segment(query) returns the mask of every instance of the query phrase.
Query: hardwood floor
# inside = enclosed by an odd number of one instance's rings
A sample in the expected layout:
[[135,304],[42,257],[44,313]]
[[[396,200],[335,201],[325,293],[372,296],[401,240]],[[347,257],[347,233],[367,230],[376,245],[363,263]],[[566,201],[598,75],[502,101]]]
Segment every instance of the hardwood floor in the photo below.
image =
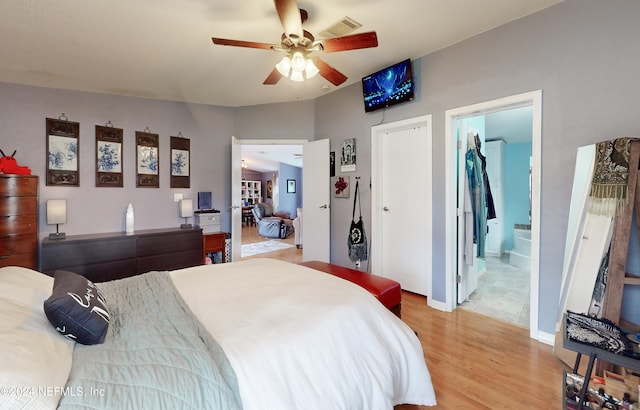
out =
[[[529,330],[476,313],[459,309],[452,313],[438,311],[427,306],[425,297],[408,292],[403,292],[402,307],[402,320],[418,333],[435,390],[438,405],[434,407],[404,405],[396,406],[395,410],[458,409],[560,409],[562,402],[562,370],[570,369],[553,355],[552,347],[529,338]],[[302,250],[294,248],[252,256],[275,258],[297,263],[302,261]],[[259,242],[266,239],[259,236],[255,227],[242,227],[243,243]],[[294,238],[292,234],[286,241],[293,244]]]
[[[402,307],[402,320],[418,333],[432,379],[438,403],[435,409],[560,409],[562,404],[562,370],[570,369],[553,355],[551,346],[530,339],[528,330],[480,314],[459,309],[451,314],[426,307],[426,298],[407,292],[403,292]],[[396,409],[426,409],[429,407],[409,406],[397,406]]]

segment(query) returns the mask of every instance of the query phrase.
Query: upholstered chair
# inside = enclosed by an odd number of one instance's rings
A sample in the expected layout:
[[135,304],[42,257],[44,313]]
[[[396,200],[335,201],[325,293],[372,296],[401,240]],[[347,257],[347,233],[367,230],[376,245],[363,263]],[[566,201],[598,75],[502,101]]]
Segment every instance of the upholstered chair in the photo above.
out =
[[255,205],[252,210],[258,231],[258,235],[270,238],[279,238],[283,239],[289,236],[294,231],[291,221],[278,216],[274,216],[273,209],[271,204],[260,203]]

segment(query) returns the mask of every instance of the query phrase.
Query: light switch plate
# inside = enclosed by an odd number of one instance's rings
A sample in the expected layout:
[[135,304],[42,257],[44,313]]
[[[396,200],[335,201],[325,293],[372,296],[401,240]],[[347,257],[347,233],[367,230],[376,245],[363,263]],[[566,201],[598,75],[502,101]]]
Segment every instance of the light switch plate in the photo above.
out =
[[183,199],[183,194],[181,193],[174,193],[174,202],[178,202]]

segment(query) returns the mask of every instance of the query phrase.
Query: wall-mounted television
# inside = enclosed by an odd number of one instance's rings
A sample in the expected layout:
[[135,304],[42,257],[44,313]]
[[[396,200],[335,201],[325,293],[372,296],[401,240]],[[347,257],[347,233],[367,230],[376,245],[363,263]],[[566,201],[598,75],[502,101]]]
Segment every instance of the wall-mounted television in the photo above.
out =
[[411,62],[409,58],[379,71],[362,78],[363,96],[365,112],[369,112],[403,102],[412,100],[414,97],[414,81],[412,75]]

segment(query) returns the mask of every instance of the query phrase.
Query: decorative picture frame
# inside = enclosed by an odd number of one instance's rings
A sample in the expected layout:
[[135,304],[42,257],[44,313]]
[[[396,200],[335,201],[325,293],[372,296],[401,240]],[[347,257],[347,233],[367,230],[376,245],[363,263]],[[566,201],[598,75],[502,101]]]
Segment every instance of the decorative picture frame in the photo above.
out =
[[184,138],[180,132],[179,135],[170,137],[170,161],[171,165],[170,176],[170,188],[190,188],[190,139]]
[[136,130],[136,187],[142,187],[159,188],[159,135],[148,132],[148,127],[142,132]]
[[273,191],[273,182],[271,179],[267,181],[266,196],[268,199],[272,199]]
[[96,141],[96,178],[95,187],[123,187],[123,129],[119,128],[114,128],[110,120],[105,126],[95,125]]
[[296,193],[296,180],[294,179],[287,179],[287,193]]
[[349,138],[341,141],[340,170],[342,172],[352,172],[356,171],[356,138]]
[[335,175],[335,151],[331,151],[330,154],[330,177],[334,177]]
[[334,196],[337,198],[350,198],[350,176],[333,176],[333,182]]
[[70,122],[64,113],[58,119],[46,118],[46,186],[80,186],[79,175],[79,122]]

